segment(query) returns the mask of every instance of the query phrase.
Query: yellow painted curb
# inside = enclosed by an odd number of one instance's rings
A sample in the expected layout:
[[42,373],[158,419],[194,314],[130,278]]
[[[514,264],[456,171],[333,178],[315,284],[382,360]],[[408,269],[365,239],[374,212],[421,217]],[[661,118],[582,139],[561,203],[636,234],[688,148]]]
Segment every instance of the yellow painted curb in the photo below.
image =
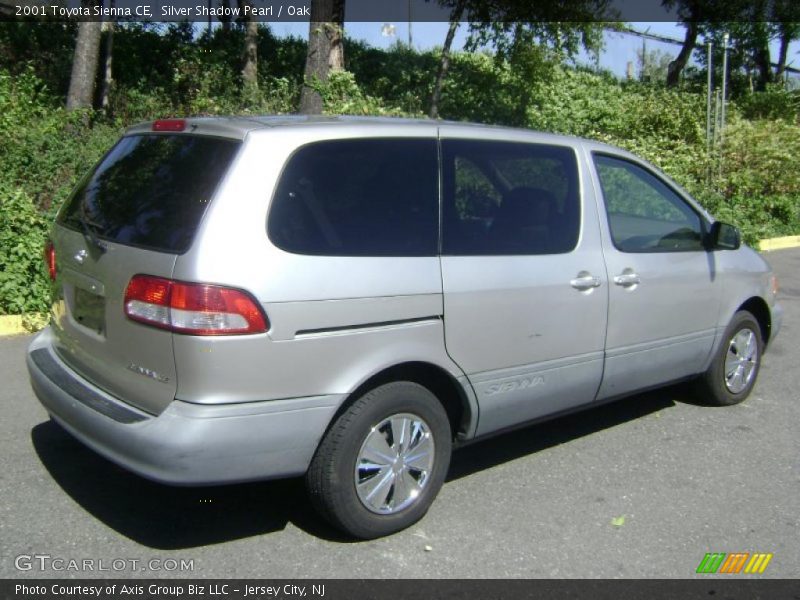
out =
[[760,240],[758,245],[760,251],[767,251],[790,248],[800,247],[800,235],[793,236],[788,236],[770,239]]
[[45,315],[31,314],[26,315],[0,315],[0,337],[14,335],[29,334],[39,330],[46,324]]
[[0,317],[0,336],[16,335],[29,332],[23,327],[22,320],[22,316],[18,315],[4,315]]

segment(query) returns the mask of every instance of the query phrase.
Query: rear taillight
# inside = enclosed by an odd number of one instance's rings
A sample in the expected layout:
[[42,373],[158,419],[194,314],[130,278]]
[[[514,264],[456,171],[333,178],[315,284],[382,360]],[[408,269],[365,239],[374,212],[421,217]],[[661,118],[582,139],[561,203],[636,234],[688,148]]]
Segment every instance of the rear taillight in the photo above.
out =
[[44,253],[44,257],[47,267],[49,276],[51,281],[55,281],[57,272],[56,267],[56,256],[55,249],[54,245],[52,241],[48,240],[45,246]]
[[126,316],[134,321],[188,335],[226,335],[264,333],[268,330],[268,322],[261,308],[255,299],[244,291],[215,285],[179,282],[163,278],[144,275],[137,275],[132,278],[127,287],[124,300],[124,309]]

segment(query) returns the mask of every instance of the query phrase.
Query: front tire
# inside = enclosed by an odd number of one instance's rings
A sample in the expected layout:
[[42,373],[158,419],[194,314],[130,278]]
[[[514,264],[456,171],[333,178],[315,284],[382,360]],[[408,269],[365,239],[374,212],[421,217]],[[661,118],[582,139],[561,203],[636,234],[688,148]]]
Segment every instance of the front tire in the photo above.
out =
[[724,338],[709,368],[699,381],[700,400],[715,406],[728,406],[740,403],[748,397],[754,387],[760,367],[763,350],[763,342],[759,323],[751,313],[743,310],[735,314],[726,330]]
[[371,539],[397,532],[411,525],[424,516],[442,486],[449,466],[452,444],[452,434],[447,414],[436,396],[425,387],[411,382],[394,382],[377,387],[354,401],[336,420],[325,435],[312,461],[306,477],[307,488],[314,506],[332,525],[356,538]]

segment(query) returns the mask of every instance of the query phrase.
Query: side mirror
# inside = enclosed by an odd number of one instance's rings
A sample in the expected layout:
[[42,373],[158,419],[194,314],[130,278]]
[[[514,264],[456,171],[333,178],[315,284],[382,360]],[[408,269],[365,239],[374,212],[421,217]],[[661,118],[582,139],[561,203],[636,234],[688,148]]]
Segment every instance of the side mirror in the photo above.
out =
[[741,245],[741,235],[738,229],[734,226],[720,221],[716,221],[712,225],[708,235],[709,249],[714,250],[737,250]]

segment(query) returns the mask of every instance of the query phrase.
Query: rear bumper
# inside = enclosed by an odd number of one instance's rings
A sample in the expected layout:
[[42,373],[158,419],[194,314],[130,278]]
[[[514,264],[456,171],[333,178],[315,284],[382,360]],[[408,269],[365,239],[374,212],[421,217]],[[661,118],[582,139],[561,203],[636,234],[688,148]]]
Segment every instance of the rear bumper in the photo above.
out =
[[52,333],[47,328],[35,338],[28,349],[27,364],[35,393],[50,415],[68,431],[92,449],[123,467],[149,479],[175,485],[203,485],[297,476],[306,471],[321,438],[343,397],[336,395],[224,405],[202,405],[176,400],[157,416],[142,412],[97,388],[65,364],[52,349]]

